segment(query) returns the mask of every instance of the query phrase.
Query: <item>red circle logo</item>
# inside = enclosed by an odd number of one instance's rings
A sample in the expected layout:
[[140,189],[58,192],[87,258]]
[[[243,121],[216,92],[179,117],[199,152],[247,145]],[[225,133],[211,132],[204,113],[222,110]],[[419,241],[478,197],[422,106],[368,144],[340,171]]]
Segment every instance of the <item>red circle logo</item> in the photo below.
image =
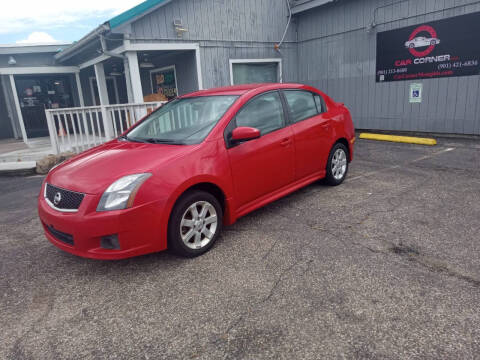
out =
[[[435,47],[439,42],[437,38],[437,34],[434,28],[430,26],[426,25],[422,25],[414,30],[407,41],[406,46],[411,54],[416,57],[424,57],[428,55],[433,51]],[[430,36],[430,38],[420,37],[416,36],[422,32],[427,32]],[[424,47],[428,46],[425,50],[421,51],[416,50],[416,47]]]

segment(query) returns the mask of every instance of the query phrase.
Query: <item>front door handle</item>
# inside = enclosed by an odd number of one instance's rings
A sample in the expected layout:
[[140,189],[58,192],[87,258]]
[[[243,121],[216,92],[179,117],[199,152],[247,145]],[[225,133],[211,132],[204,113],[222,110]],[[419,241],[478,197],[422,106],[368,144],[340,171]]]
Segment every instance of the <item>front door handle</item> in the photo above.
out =
[[280,143],[280,145],[285,147],[290,145],[291,144],[291,140],[290,138],[287,138],[283,139]]

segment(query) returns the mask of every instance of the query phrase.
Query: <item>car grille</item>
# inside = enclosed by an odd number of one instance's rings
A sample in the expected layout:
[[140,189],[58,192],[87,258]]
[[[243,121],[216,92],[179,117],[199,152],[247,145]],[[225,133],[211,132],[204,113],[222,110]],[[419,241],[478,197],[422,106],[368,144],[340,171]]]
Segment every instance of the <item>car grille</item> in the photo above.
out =
[[58,240],[65,243],[73,246],[74,244],[73,235],[65,233],[62,232],[57,230],[52,226],[45,225],[49,233]]
[[[68,211],[77,211],[85,195],[84,194],[59,188],[47,183],[46,187],[45,196],[49,201],[56,209]],[[57,195],[57,204],[55,198]],[[60,201],[58,201],[58,197],[60,197]]]

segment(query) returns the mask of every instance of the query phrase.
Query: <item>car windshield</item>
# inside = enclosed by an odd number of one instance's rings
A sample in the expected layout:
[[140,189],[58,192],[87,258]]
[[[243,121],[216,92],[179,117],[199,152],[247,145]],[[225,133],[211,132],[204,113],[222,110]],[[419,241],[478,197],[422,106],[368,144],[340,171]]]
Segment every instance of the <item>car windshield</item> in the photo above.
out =
[[164,105],[158,110],[145,119],[143,122],[126,134],[123,138],[130,141],[170,144],[196,144],[202,142],[221,118],[239,96],[200,96],[196,97],[183,98],[174,100]]

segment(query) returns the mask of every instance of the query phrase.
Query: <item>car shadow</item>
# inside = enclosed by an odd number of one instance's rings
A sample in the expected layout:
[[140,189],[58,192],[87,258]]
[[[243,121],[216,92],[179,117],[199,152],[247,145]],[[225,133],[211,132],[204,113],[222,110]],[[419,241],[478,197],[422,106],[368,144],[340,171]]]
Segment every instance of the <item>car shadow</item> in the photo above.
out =
[[[100,260],[84,258],[68,253],[55,248],[55,256],[59,256],[62,262],[72,270],[76,269],[81,272],[109,273],[113,271],[117,273],[135,271],[147,272],[154,269],[158,271],[159,267],[165,269],[180,268],[191,262],[208,255],[208,253],[198,258],[186,258],[175,255],[167,250],[125,259],[115,260]],[[309,185],[294,192],[248,214],[242,217],[234,224],[225,228],[223,234],[217,239],[217,246],[227,240],[228,232],[241,230],[246,224],[259,217],[269,216],[273,212],[287,206],[292,202],[299,202],[308,197],[314,192],[326,190],[331,187],[326,185],[320,180]],[[216,251],[214,247],[211,251]],[[51,253],[47,256],[53,255]]]

